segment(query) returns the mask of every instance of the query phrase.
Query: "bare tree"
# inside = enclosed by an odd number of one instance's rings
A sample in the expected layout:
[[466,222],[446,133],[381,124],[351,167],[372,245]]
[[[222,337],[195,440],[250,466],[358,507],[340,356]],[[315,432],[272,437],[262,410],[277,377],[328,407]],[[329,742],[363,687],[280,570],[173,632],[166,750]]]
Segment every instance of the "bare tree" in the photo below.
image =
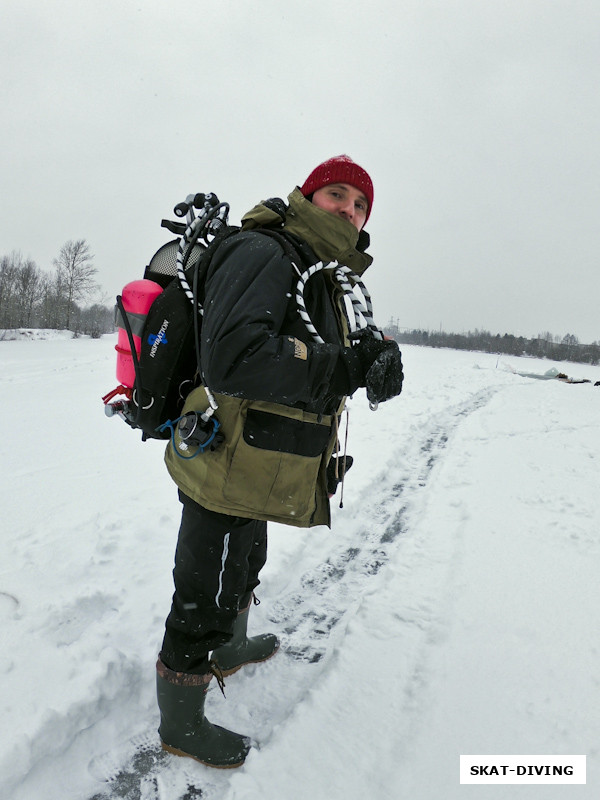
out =
[[17,327],[31,327],[35,307],[41,296],[42,282],[42,275],[34,261],[30,259],[27,259],[21,263],[18,275],[17,284],[19,316],[17,323]]
[[84,301],[99,287],[94,278],[98,271],[93,264],[93,256],[90,252],[89,246],[85,240],[70,240],[62,246],[58,257],[53,263],[57,270],[57,286],[60,290],[65,310],[65,327],[69,330],[74,303]]
[[570,347],[579,345],[579,341],[578,337],[572,334],[568,333],[562,338],[562,344]]
[[0,260],[0,328],[10,328],[14,327],[14,301],[18,268],[16,264],[17,254],[14,253],[9,256],[3,256]]
[[0,327],[6,328],[27,327],[31,325],[35,306],[40,296],[41,273],[34,261],[30,259],[24,259],[21,253],[14,251],[8,256],[1,256],[0,261]]

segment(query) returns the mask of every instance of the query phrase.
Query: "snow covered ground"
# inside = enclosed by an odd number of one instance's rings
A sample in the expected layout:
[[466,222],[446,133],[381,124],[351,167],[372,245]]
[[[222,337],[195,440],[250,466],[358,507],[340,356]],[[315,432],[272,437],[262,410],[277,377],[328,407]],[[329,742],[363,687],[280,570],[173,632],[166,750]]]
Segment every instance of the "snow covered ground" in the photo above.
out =
[[[270,555],[258,593],[262,604],[252,610],[251,631],[274,630],[284,641],[278,657],[228,678],[225,699],[212,687],[207,705],[210,719],[252,736],[257,744],[242,769],[222,772],[169,756],[155,776],[130,797],[164,799],[274,800],[394,798],[438,799],[599,797],[600,791],[600,412],[600,368],[451,351],[404,347],[406,382],[402,396],[371,412],[361,391],[351,402],[349,448],[356,462],[346,481],[344,509],[334,508],[333,528],[303,531],[276,525],[270,527]],[[100,397],[114,386],[114,336],[95,341],[56,336],[45,340],[0,341],[1,432],[3,467],[0,554],[0,732],[0,797],[15,800],[84,800],[110,791],[106,778],[133,735],[155,734],[154,665],[171,596],[171,570],[179,518],[178,498],[162,464],[163,445],[143,442],[119,420],[104,417]],[[459,785],[459,754],[587,754],[587,786],[489,787]],[[553,365],[593,382],[582,386],[513,375],[506,367],[541,374]]]

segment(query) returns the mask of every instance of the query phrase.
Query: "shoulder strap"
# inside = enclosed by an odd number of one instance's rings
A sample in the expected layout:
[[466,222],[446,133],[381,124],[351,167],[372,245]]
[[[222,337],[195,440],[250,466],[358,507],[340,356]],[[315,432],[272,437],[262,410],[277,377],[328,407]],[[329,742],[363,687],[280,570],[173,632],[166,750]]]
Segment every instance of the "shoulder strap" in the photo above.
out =
[[291,235],[284,232],[268,228],[259,228],[257,231],[275,240],[280,244],[285,254],[291,261],[299,276],[302,274],[303,268],[311,259],[307,259],[307,255],[303,254],[299,246],[294,241]]

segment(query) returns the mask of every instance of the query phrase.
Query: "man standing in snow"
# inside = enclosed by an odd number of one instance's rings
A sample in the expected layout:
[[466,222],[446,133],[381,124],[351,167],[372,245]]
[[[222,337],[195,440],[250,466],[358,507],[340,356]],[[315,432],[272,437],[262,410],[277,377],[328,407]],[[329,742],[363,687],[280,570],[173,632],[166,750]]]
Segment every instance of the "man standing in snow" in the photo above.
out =
[[287,205],[276,199],[258,205],[243,217],[241,233],[225,239],[212,258],[207,278],[201,343],[203,384],[189,395],[183,411],[204,411],[208,405],[206,386],[213,392],[218,405],[217,415],[225,438],[223,445],[194,459],[181,459],[175,449],[183,444],[178,437],[167,447],[166,462],[183,506],[174,570],[175,591],[157,667],[158,702],[161,714],[160,734],[164,749],[221,768],[241,766],[250,747],[247,738],[208,722],[203,712],[206,692],[212,676],[230,675],[246,664],[264,661],[275,654],[280,644],[275,634],[247,637],[248,613],[267,553],[266,522],[275,521],[303,527],[330,523],[329,499],[339,482],[337,424],[347,396],[362,386],[373,404],[399,395],[403,378],[400,352],[395,342],[382,340],[365,329],[351,340],[341,290],[332,269],[317,269],[305,286],[304,301],[310,325],[299,315],[296,297],[297,274],[320,262],[338,262],[360,276],[373,260],[365,251],[370,239],[363,229],[373,207],[373,185],[367,172],[347,156],[337,156],[317,166],[302,185],[289,194]]

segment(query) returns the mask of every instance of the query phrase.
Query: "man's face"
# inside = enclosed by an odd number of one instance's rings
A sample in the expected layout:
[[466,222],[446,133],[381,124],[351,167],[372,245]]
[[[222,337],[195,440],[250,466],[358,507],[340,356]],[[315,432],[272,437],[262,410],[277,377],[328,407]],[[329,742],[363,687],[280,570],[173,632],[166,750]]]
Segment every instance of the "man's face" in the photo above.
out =
[[358,189],[348,184],[337,183],[328,185],[317,190],[313,194],[312,200],[313,204],[350,222],[360,231],[364,226],[368,210],[368,202],[366,196]]

